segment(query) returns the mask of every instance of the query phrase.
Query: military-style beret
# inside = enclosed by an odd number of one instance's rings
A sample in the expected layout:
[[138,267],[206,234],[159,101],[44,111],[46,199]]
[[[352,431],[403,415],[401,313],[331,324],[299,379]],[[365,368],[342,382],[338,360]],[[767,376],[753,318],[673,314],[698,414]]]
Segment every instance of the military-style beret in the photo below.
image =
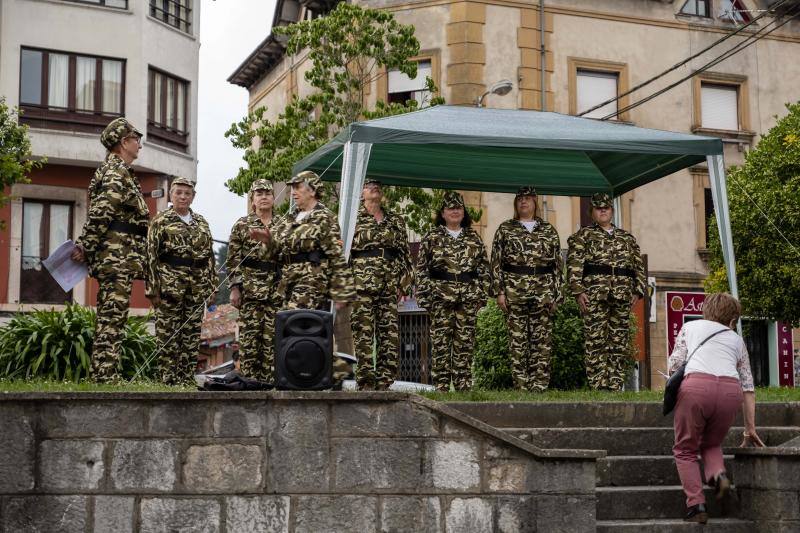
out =
[[110,122],[103,131],[101,135],[101,142],[106,149],[110,150],[124,138],[131,135],[137,135],[140,139],[144,135],[139,131],[123,117],[120,117]]
[[596,193],[591,196],[591,206],[595,208],[603,208],[612,207],[613,204],[610,195],[606,193]]
[[304,183],[316,192],[320,188],[322,184],[322,180],[317,174],[312,171],[307,170],[299,173],[294,176],[288,181],[286,183],[290,185],[297,183]]
[[533,186],[522,186],[517,190],[516,195],[517,197],[522,196],[537,196],[537,192]]
[[172,187],[176,185],[183,185],[191,187],[193,190],[195,187],[195,183],[184,177],[174,177],[171,182],[170,187]]
[[252,193],[257,190],[264,190],[269,192],[273,192],[273,186],[268,180],[264,179],[256,179],[251,185],[249,192]]
[[442,210],[447,208],[451,209],[460,207],[464,209],[465,205],[462,195],[457,192],[453,191],[447,191],[444,195],[442,203]]

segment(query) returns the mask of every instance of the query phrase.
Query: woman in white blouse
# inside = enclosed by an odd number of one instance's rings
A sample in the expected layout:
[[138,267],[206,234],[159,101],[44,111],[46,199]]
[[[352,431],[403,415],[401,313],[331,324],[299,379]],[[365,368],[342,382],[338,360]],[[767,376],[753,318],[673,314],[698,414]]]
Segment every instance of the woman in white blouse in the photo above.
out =
[[722,499],[730,488],[730,481],[726,476],[721,445],[734,421],[738,410],[742,405],[745,431],[743,445],[764,446],[755,429],[755,400],[754,387],[747,350],[743,340],[733,329],[741,314],[741,304],[728,293],[715,293],[706,297],[703,308],[703,319],[684,324],[676,339],[675,347],[669,358],[669,373],[673,373],[689,358],[679,393],[674,416],[675,442],[673,452],[686,499],[687,510],[686,521],[706,523],[708,518],[697,454],[702,456],[705,477],[709,485],[714,486],[716,499]]

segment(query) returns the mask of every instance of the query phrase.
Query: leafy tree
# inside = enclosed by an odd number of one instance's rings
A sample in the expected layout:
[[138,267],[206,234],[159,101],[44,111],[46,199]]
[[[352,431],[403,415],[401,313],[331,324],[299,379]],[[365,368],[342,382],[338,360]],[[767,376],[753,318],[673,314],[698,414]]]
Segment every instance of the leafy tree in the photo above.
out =
[[[30,142],[27,133],[27,126],[18,123],[19,111],[6,105],[4,97],[0,97],[0,208],[7,203],[8,197],[1,191],[6,187],[16,183],[26,183],[30,172],[44,165],[44,160],[33,160]],[[0,221],[0,228],[4,227],[6,221]]]
[[216,265],[218,280],[217,284],[218,286],[215,303],[216,305],[227,304],[229,301],[230,294],[229,285],[227,278],[228,274],[227,268],[224,268],[228,252],[228,244],[221,244],[215,253]]
[[[738,285],[744,313],[748,315],[790,322],[796,325],[800,322],[800,213],[800,103],[787,105],[788,112],[760,141],[755,149],[747,153],[744,166],[732,168],[728,174],[728,193],[732,234],[737,270]],[[709,224],[710,273],[705,285],[708,291],[723,291],[729,288],[715,218],[710,217]]]
[[[274,32],[285,37],[287,54],[298,54],[306,50],[312,67],[305,73],[305,79],[315,92],[304,98],[295,96],[273,123],[265,119],[266,107],[257,108],[225,132],[234,146],[245,150],[246,168],[240,168],[237,176],[227,181],[226,186],[237,194],[244,195],[255,178],[263,178],[273,182],[284,181],[290,176],[292,165],[321,146],[349,124],[360,119],[372,119],[416,110],[419,105],[414,99],[401,104],[378,101],[373,110],[366,107],[368,87],[388,70],[396,69],[412,78],[417,76],[417,63],[410,59],[419,53],[420,45],[414,34],[414,26],[399,24],[389,12],[364,8],[348,3],[341,3],[326,16],[276,28]],[[412,229],[422,232],[430,225],[431,206],[439,193],[410,188],[394,188],[387,196],[389,203],[406,216]],[[337,209],[338,199],[336,188],[328,184],[323,194],[323,202],[333,209]],[[435,105],[443,103],[432,80],[426,77],[427,92],[432,98],[426,104]],[[480,216],[480,212],[473,212],[476,219]]]

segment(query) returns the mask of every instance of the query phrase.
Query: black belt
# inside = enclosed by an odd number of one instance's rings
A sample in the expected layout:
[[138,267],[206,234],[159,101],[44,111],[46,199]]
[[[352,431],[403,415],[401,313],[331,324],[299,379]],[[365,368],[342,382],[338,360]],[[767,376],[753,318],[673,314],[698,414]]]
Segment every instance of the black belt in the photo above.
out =
[[108,224],[108,229],[120,233],[124,233],[146,237],[148,231],[146,226],[114,220]]
[[550,274],[554,272],[554,269],[552,265],[535,266],[514,265],[505,263],[502,267],[502,271],[523,275],[527,275]]
[[289,255],[289,262],[293,264],[295,263],[299,263],[310,262],[319,265],[323,259],[328,258],[324,251],[316,250],[309,252],[302,252]]
[[242,266],[255,269],[260,270],[267,272],[276,271],[278,267],[277,263],[269,261],[263,261],[252,258],[247,258],[242,262]]
[[386,248],[373,248],[375,249],[361,250],[353,250],[350,255],[354,258],[365,258],[380,257],[388,259],[393,259],[398,257],[398,253],[396,249]]
[[201,259],[195,259],[177,256],[170,254],[163,254],[159,256],[159,262],[175,267],[188,267],[199,268],[207,266],[209,263],[209,258]]
[[429,272],[430,278],[443,281],[449,281],[466,283],[477,279],[478,275],[476,271],[457,273],[452,273],[442,270],[431,269]]
[[615,267],[608,265],[590,263],[584,264],[583,273],[584,277],[591,275],[603,275],[622,276],[634,278],[636,277],[636,273],[633,269],[622,267]]

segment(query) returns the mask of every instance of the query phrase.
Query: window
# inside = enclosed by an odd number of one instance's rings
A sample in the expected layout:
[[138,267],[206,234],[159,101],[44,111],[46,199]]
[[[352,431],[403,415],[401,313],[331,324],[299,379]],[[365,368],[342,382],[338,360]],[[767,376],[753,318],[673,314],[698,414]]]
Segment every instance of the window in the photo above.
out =
[[76,3],[91,4],[108,7],[123,9],[128,9],[128,0],[66,0]]
[[42,50],[23,48],[21,52],[20,93],[20,106],[25,112],[20,121],[36,126],[85,131],[99,131],[114,117],[122,116],[124,111],[124,86],[125,64],[124,60]]
[[20,287],[20,303],[44,303],[61,304],[72,299],[72,292],[65,293],[40,262],[71,236],[72,204],[37,200],[33,201],[23,200],[23,209],[21,266]]
[[426,90],[426,81],[427,77],[432,77],[432,61],[429,59],[418,61],[417,71],[417,75],[413,80],[398,70],[390,70],[388,73],[388,91],[387,102],[403,104],[410,100],[416,100],[420,108],[427,106],[431,97],[430,91]]
[[[615,72],[601,72],[579,69],[577,73],[577,112],[580,113],[593,107],[618,95],[619,75]],[[618,110],[617,100],[582,116],[589,118],[602,118]]]
[[[570,114],[576,115],[610,99],[614,98],[628,90],[628,64],[600,60],[573,58],[568,58],[569,88],[569,108]],[[625,96],[615,101],[582,116],[588,118],[603,118],[627,106],[629,97]],[[628,121],[628,112],[613,116],[612,120]]]
[[750,142],[755,134],[749,128],[749,102],[747,78],[743,76],[734,74],[715,73],[706,71],[695,76],[693,80],[693,126],[692,131],[710,130],[714,134]]
[[736,86],[701,83],[701,124],[703,128],[726,130],[739,130],[738,111],[738,89]]
[[191,0],[150,0],[150,15],[155,18],[186,33],[191,33]]
[[188,87],[188,82],[158,70],[151,68],[149,72],[148,139],[165,146],[185,151],[188,145],[188,121],[187,116],[189,96]]
[[720,0],[720,6],[719,19],[726,20],[734,23],[741,24],[750,22],[751,20],[747,10],[740,0]]
[[704,17],[710,17],[710,0],[687,0],[681,9],[680,14],[693,15]]

